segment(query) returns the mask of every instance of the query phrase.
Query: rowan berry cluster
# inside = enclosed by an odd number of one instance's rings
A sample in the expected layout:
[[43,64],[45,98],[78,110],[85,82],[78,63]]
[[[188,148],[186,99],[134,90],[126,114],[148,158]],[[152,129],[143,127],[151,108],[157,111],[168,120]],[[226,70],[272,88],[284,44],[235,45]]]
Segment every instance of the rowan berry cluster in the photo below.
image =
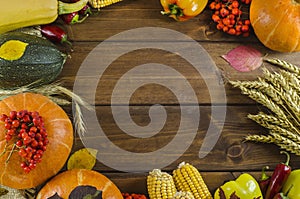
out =
[[130,193],[122,193],[123,199],[147,199],[146,195],[142,194]]
[[9,115],[4,114],[0,115],[0,119],[4,124],[6,131],[5,138],[7,143],[12,142],[14,143],[14,147],[11,152],[14,152],[14,148],[16,148],[18,152],[19,156],[21,156],[23,160],[20,166],[23,168],[24,172],[29,173],[32,169],[36,168],[36,164],[41,162],[41,159],[47,147],[46,147],[49,142],[44,124],[43,118],[40,116],[38,112],[30,112],[26,110],[22,110],[20,111],[11,111]]
[[249,5],[251,2],[251,0],[214,0],[209,4],[209,8],[214,11],[212,15],[212,20],[217,24],[216,27],[217,29],[222,31],[231,35],[237,35],[235,36],[241,35],[245,37],[249,36],[251,24],[250,25],[249,15],[247,11],[247,7],[249,11]]

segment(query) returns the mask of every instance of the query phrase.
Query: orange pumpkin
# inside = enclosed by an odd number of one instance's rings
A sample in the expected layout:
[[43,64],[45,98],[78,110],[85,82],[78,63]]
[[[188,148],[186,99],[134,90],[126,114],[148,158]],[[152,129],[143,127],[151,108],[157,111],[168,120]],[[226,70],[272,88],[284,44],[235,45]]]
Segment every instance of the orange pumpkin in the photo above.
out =
[[39,192],[36,199],[45,199],[50,197],[56,194],[62,198],[69,198],[70,193],[78,186],[92,186],[102,191],[102,199],[124,199],[120,191],[114,183],[102,174],[96,171],[84,169],[73,169],[71,170],[65,171],[59,174],[52,179],[48,182],[46,184]]
[[252,0],[250,8],[250,20],[253,27],[255,33],[259,40],[267,47],[273,50],[281,52],[293,52],[300,51],[300,0],[275,0],[277,1],[269,0]]
[[[36,168],[26,174],[20,165],[23,159],[16,152],[12,153],[12,155],[9,159],[9,162],[6,162],[10,154],[7,152],[2,156],[0,158],[0,184],[17,189],[23,189],[35,187],[41,184],[51,177],[58,173],[65,163],[70,153],[73,143],[73,128],[70,119],[62,108],[43,95],[30,93],[24,93],[12,96],[5,99],[0,102],[0,114],[4,114],[9,115],[10,111],[19,111],[23,110],[34,111],[38,111],[43,118],[49,141],[47,148],[43,155],[41,162],[37,164]],[[0,154],[4,149],[6,144],[5,135],[6,130],[2,121],[0,124]]]

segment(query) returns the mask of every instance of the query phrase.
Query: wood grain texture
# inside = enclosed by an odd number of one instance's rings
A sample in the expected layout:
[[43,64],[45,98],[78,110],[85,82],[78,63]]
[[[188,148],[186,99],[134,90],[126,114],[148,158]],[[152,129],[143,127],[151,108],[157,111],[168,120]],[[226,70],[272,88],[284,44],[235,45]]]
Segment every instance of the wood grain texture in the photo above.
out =
[[[73,52],[68,52],[70,56],[67,60],[59,78],[67,88],[73,89],[76,81],[80,82],[80,94],[86,101],[95,106],[97,122],[89,125],[89,130],[82,139],[76,134],[73,152],[89,144],[88,147],[99,148],[99,157],[94,169],[106,175],[124,192],[147,193],[146,184],[147,172],[137,173],[126,173],[104,164],[101,158],[101,154],[115,156],[121,165],[127,159],[105,151],[109,145],[101,141],[107,139],[116,146],[132,153],[149,153],[164,147],[174,139],[181,123],[186,125],[183,129],[182,138],[192,136],[190,124],[198,123],[196,135],[183,155],[176,149],[163,154],[161,158],[175,157],[174,161],[161,168],[170,173],[182,161],[188,162],[196,166],[201,172],[209,188],[213,192],[226,181],[235,179],[243,172],[248,172],[252,174],[258,179],[263,166],[270,165],[270,171],[275,168],[277,163],[284,161],[285,157],[279,153],[279,148],[271,144],[263,144],[243,141],[244,137],[249,134],[265,133],[267,131],[246,117],[249,112],[253,114],[265,109],[247,97],[241,94],[240,90],[229,85],[228,80],[253,80],[262,75],[262,68],[244,74],[235,70],[220,56],[240,45],[249,45],[261,51],[263,56],[274,57],[300,65],[299,53],[280,53],[272,51],[263,46],[253,34],[248,38],[229,36],[217,30],[211,19],[211,11],[207,8],[198,16],[188,21],[181,23],[160,14],[162,8],[158,0],[125,0],[121,2],[102,9],[98,12],[96,11],[81,24],[65,25],[59,19],[55,22],[59,24],[68,32],[69,38],[73,44]],[[204,48],[214,62],[218,74],[210,73],[204,76],[198,73],[191,63],[181,57],[179,53],[168,52],[160,49],[140,49],[129,52],[121,56],[117,54],[115,46],[119,41],[111,41],[111,46],[101,49],[108,53],[116,58],[101,76],[99,75],[100,63],[107,58],[99,53],[98,62],[94,62],[89,68],[89,73],[79,75],[78,72],[92,51],[104,41],[122,32],[143,27],[151,27],[164,28],[185,34]],[[126,90],[122,90],[115,95],[117,103],[112,101],[112,94],[118,82],[129,71],[139,65],[154,63],[168,66],[177,71],[180,75],[167,76],[167,71],[162,71],[161,75],[151,76],[146,73],[139,73],[135,77],[124,79],[132,84],[141,80],[146,81],[154,81],[160,79],[168,80],[176,88],[184,90],[180,80],[184,77],[194,90],[197,98],[197,103],[191,102],[187,98],[180,102],[177,97],[170,89],[158,84],[148,84],[140,87],[128,98]],[[148,138],[140,138],[129,135],[118,126],[112,113],[112,107],[117,109],[117,114],[123,114],[129,109],[130,116],[134,123],[140,126],[145,126],[151,123],[149,115],[150,105],[159,104],[165,108],[167,116],[161,132],[150,132]],[[213,148],[204,158],[199,158],[199,153],[210,124],[216,129],[221,129],[221,134]],[[180,106],[189,106],[200,110],[200,119],[189,115],[182,118]],[[215,119],[212,115],[212,108],[225,107],[227,107],[226,120],[222,121]],[[300,168],[300,158],[292,155],[291,166],[295,169]],[[124,127],[132,128],[132,122],[126,119],[121,122]],[[223,83],[227,101],[222,100],[222,92],[218,90]],[[134,44],[132,40],[126,38],[122,41],[125,47]],[[150,157],[146,162],[150,161],[153,167],[157,164],[157,157]],[[264,62],[263,66],[275,71],[277,67]],[[189,49],[179,48],[180,41],[174,40],[174,47],[184,51]],[[89,89],[95,79],[99,79],[95,90]],[[214,92],[217,97],[216,101],[212,102],[210,92]],[[169,41],[155,41],[161,45],[166,45]],[[70,107],[66,107],[66,110],[72,118],[72,111]],[[98,125],[100,125],[105,135],[99,133]],[[212,85],[209,91],[207,84]],[[189,46],[188,42],[182,46]],[[213,141],[215,137],[209,135]]]
[[[224,87],[228,104],[254,103],[246,97],[240,94],[240,90],[233,88],[228,84],[228,80],[253,80],[262,75],[262,70],[260,69],[247,73],[239,72],[233,69],[221,56],[240,44],[236,43],[226,43],[222,42],[214,43],[199,43],[207,52],[212,59],[215,65],[215,73],[209,73],[203,77],[195,68],[195,66],[176,54],[158,49],[143,49],[128,53],[122,56],[114,55],[116,58],[107,68],[105,72],[101,76],[99,71],[104,65],[97,64],[97,60],[90,66],[86,76],[80,76],[76,74],[88,55],[100,42],[75,42],[73,47],[74,51],[71,56],[67,61],[59,78],[64,80],[67,87],[72,88],[75,79],[81,87],[82,96],[90,96],[91,90],[87,88],[94,82],[99,79],[96,92],[95,103],[100,105],[103,104],[110,104],[111,99],[111,95],[116,84],[124,74],[125,74],[131,69],[144,64],[155,63],[162,64],[178,71],[182,76],[165,77],[168,75],[168,71],[162,71],[162,74],[154,77],[142,73],[131,79],[124,80],[133,84],[141,80],[146,81],[155,81],[155,78],[159,79],[168,78],[173,82],[175,88],[182,88],[181,79],[184,78],[190,83],[194,90],[200,104],[209,104],[211,101],[209,91],[207,87],[207,83],[212,86],[211,92],[217,93],[221,83]],[[167,88],[153,84],[144,86],[136,91],[130,100],[130,104],[178,104],[177,100]],[[253,47],[256,47],[262,50],[263,54],[267,54],[271,57],[283,59],[295,64],[300,64],[300,60],[298,59],[299,53],[291,54],[280,54],[270,51],[259,45]],[[125,104],[124,95],[124,91],[117,94],[118,101]],[[272,70],[278,70],[278,68],[267,63],[263,64]],[[113,47],[104,50],[114,54]],[[99,55],[99,63],[106,58]],[[215,103],[222,103],[221,96],[219,101]],[[128,45],[132,45],[129,41]],[[90,99],[86,99],[92,103]],[[94,53],[97,55],[97,51]]]
[[[248,142],[244,142],[244,137],[249,134],[267,133],[268,132],[246,117],[248,113],[254,114],[261,108],[254,106],[227,106],[227,113],[223,128],[223,121],[214,120],[211,116],[211,107],[206,106],[194,107],[199,108],[201,115],[199,119],[199,125],[196,136],[190,144],[187,150],[179,157],[178,152],[176,148],[160,157],[153,157],[144,162],[153,162],[153,166],[157,165],[155,161],[159,158],[178,157],[171,165],[166,165],[163,169],[170,171],[177,167],[178,164],[183,161],[189,162],[194,165],[199,169],[205,171],[222,171],[253,170],[257,171],[267,164],[273,169],[278,161],[284,161],[284,156],[279,154],[279,149],[274,145]],[[100,141],[106,137],[115,145],[134,154],[139,153],[146,153],[154,151],[167,146],[177,134],[180,120],[183,125],[196,122],[197,118],[180,118],[180,107],[176,106],[165,106],[168,116],[164,126],[157,134],[148,138],[140,138],[129,135],[121,129],[115,121],[109,106],[97,106],[96,110],[99,123],[105,135],[99,133],[99,130],[96,125],[91,124],[90,130],[82,137],[86,147],[97,148],[100,154],[95,169],[101,171],[116,171],[101,163],[101,154],[106,153],[107,144]],[[213,120],[211,125],[218,126],[221,130],[221,136],[217,140],[216,144],[206,157],[199,159],[199,151],[207,132],[210,120]],[[130,112],[133,120],[137,125],[144,126],[148,125],[150,121],[149,116],[149,106],[130,106]],[[181,136],[194,136],[190,131],[189,125],[183,127],[183,132]],[[299,167],[300,157],[292,157],[291,165],[295,168]],[[77,150],[83,147],[79,136],[73,150]],[[122,114],[128,107],[124,106],[118,106],[117,114]],[[122,125],[130,129],[133,124],[129,121],[124,120]],[[119,164],[122,164],[122,157],[118,154],[110,154],[116,156],[118,161],[120,160]],[[214,139],[213,135],[207,135]],[[178,148],[182,147],[179,144]]]

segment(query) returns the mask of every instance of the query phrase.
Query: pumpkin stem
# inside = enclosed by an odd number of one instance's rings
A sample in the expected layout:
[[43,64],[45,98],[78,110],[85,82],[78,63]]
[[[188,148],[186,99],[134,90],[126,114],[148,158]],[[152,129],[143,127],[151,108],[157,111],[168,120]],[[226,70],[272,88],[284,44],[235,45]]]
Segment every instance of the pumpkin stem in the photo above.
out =
[[293,3],[300,4],[300,0],[292,0],[295,2]]

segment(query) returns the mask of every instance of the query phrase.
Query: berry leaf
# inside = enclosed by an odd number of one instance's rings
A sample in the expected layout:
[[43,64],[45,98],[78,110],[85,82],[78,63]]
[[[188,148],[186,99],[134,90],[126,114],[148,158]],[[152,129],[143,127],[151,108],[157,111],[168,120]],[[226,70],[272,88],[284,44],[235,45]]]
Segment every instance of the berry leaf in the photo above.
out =
[[229,51],[226,55],[222,55],[221,57],[225,59],[233,68],[241,72],[247,72],[252,71],[258,68],[262,65],[263,61],[262,55],[259,51],[252,47],[243,45],[235,48]]

